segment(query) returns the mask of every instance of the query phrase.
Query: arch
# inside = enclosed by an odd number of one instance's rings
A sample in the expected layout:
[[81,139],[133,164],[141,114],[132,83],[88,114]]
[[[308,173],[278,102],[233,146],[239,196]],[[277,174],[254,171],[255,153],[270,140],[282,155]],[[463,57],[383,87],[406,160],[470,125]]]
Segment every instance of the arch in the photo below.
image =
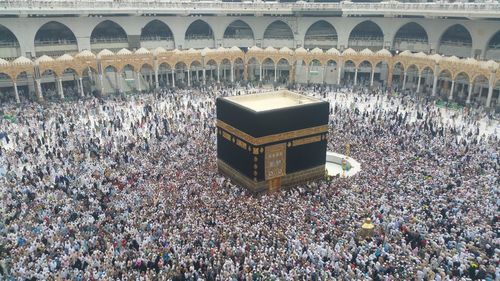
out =
[[73,32],[65,25],[59,22],[55,21],[51,21],[46,23],[40,27],[36,33],[35,38],[35,46],[40,45],[47,45],[46,41],[47,42],[54,43],[61,43],[61,41],[68,41],[72,43],[76,43],[76,38]]
[[193,60],[193,62],[192,60],[189,66],[190,68],[197,67],[197,66],[200,67],[202,66],[201,62],[197,60]]
[[158,66],[158,81],[159,86],[164,87],[165,87],[171,84],[172,72],[172,68],[170,64],[166,62],[161,62]]
[[486,49],[485,58],[487,59],[500,60],[500,30],[499,30],[491,37],[487,44]]
[[438,95],[441,99],[443,99],[447,100],[450,94],[451,88],[451,84],[453,79],[451,71],[448,69],[441,69],[438,75],[438,83],[437,87]]
[[77,79],[78,81],[79,77],[78,70],[77,72],[74,68],[69,67],[65,69],[64,69],[60,75],[61,75],[62,81],[62,86],[65,98],[75,100],[79,98],[79,91]]
[[223,37],[225,39],[254,39],[254,33],[251,27],[245,22],[241,20],[236,20],[232,22],[226,27]]
[[237,58],[233,61],[235,77],[235,81],[240,81],[244,80],[244,71],[245,67],[244,60],[243,58]]
[[213,31],[210,25],[206,22],[202,20],[198,19],[191,23],[188,27],[185,33],[185,38],[186,40],[193,39],[214,39]]
[[140,41],[173,41],[174,37],[172,32],[169,26],[164,22],[160,20],[156,19],[147,23],[141,30]]
[[[96,51],[102,49],[107,48],[113,51],[118,50],[122,48],[128,48],[128,37],[124,29],[119,25],[113,21],[109,20],[104,20],[94,27],[90,37],[91,44],[91,48]],[[117,43],[123,43],[118,45]]]
[[310,66],[322,66],[322,64],[320,60],[316,59],[312,59],[310,62]]
[[329,49],[337,46],[337,42],[338,38],[337,32],[333,25],[328,22],[324,20],[319,20],[310,26],[306,32],[304,39],[304,47],[310,49],[317,47],[324,49]]
[[59,56],[68,53],[77,52],[78,50],[77,42],[76,37],[71,29],[65,25],[59,22],[55,21],[49,21],[43,25],[39,28],[35,35],[34,41],[35,51],[37,56],[39,57],[43,55],[55,56]]
[[343,62],[342,73],[343,71],[343,83],[347,84],[347,85],[355,83],[354,82],[356,67],[356,63],[351,60],[347,60]]
[[248,81],[257,81],[261,79],[260,71],[260,67],[261,65],[258,59],[254,57],[250,57],[247,61],[247,70],[249,77]]
[[275,63],[273,59],[268,57],[269,58],[265,58],[262,63],[263,75],[263,81],[265,82],[272,83],[277,77],[277,73],[275,73],[276,67]]
[[210,59],[205,63],[206,75],[206,80],[209,81],[216,81],[217,79],[217,74],[218,64],[214,59]]
[[400,27],[396,33],[393,40],[393,45],[394,49],[399,50],[408,50],[412,51],[417,52],[423,51],[424,52],[428,51],[428,36],[427,32],[420,24],[413,22],[409,22]]
[[8,86],[6,86],[0,87],[0,104],[8,102],[15,102],[15,96],[14,92],[13,83],[14,82],[10,75],[4,72],[0,72],[0,79],[3,83],[1,84],[8,84]]
[[81,71],[82,79],[82,85],[83,91],[85,96],[92,96],[97,97],[102,94],[101,93],[102,87],[98,88],[99,84],[98,83],[99,77],[98,72],[95,68],[88,66]]
[[366,20],[356,25],[351,31],[349,35],[348,44],[349,47],[357,51],[367,48],[373,51],[377,51],[383,48],[383,44],[384,36],[383,32],[379,25],[374,22],[370,20]]
[[439,40],[439,47],[438,52],[444,55],[451,56],[453,55],[459,57],[468,57],[471,55],[472,47],[472,37],[470,33],[467,28],[460,24],[454,24],[446,29],[441,36]]
[[2,25],[0,25],[0,50],[2,54],[1,57],[6,58],[15,58],[20,56],[20,45],[18,40],[14,33],[11,30],[6,27]]
[[42,90],[42,94],[45,100],[50,101],[58,100],[59,99],[58,94],[58,87],[57,78],[59,77],[56,72],[51,69],[47,69],[40,73],[41,80],[40,78],[40,86]]
[[428,65],[421,68],[420,73],[421,81],[421,86],[419,90],[425,94],[430,94],[432,91],[433,84],[434,78],[434,68]]
[[293,40],[294,38],[293,32],[289,25],[284,22],[280,20],[276,20],[267,26],[265,30],[263,38],[266,39],[280,39]]

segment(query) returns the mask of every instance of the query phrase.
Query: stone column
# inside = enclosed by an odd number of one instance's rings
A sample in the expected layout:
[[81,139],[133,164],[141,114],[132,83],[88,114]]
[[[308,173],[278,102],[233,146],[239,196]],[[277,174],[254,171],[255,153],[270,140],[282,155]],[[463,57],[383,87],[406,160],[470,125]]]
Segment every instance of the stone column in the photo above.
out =
[[244,64],[243,75],[243,79],[246,81],[248,81],[248,65],[246,64]]
[[[175,70],[173,69],[171,70],[172,80],[172,85],[175,89]],[[167,76],[167,80],[168,82],[168,78]]]
[[157,68],[156,70],[155,68],[155,74],[154,72],[155,78],[155,88],[158,89],[159,87],[158,72]]
[[43,93],[42,92],[41,83],[40,79],[36,79],[35,81],[36,91],[38,94],[38,100],[40,101],[44,101]]
[[64,96],[62,82],[62,78],[58,78],[57,83],[58,83],[58,87],[59,95],[62,101],[64,98]]
[[469,85],[468,94],[466,102],[468,105],[471,101],[472,92],[474,87],[473,83],[470,83]]
[[432,92],[432,96],[436,96],[437,87],[438,77],[439,74],[438,73],[434,73],[433,87]]
[[490,79],[489,84],[488,94],[486,102],[486,107],[490,107],[491,106],[491,102],[493,93],[494,84],[494,80]]
[[306,66],[306,82],[308,85],[309,81],[309,70],[310,72],[309,66],[309,62]]
[[403,81],[402,89],[405,90],[406,88],[407,73],[405,70],[404,74]]
[[277,80],[277,64],[275,64],[274,71],[274,81],[276,84]]
[[455,80],[452,80],[450,91],[448,100],[451,101],[453,100],[453,95],[455,83]]
[[217,67],[217,82],[220,83],[220,69],[218,64]]
[[230,66],[231,66],[231,76],[230,76],[232,84],[234,81],[234,66],[232,62]]
[[136,72],[137,82],[137,88],[138,86],[137,90],[140,92],[142,91],[141,80],[141,74],[138,70],[138,72]]
[[[120,93],[124,93],[123,82],[123,78],[120,72],[119,74],[117,72],[118,85]],[[119,79],[118,77],[119,76]]]
[[206,70],[204,66],[202,70],[203,85],[207,84],[206,83]]
[[262,67],[262,63],[260,63],[259,66],[259,81],[262,82],[262,73],[263,75]]
[[433,97],[436,96],[437,89],[437,85],[439,74],[439,65],[437,64],[436,63],[433,74],[434,75],[433,80],[433,84],[432,95]]
[[20,103],[20,99],[17,87],[17,84],[14,80],[13,85],[15,96],[16,103]]
[[388,70],[387,83],[387,87],[391,87],[392,88],[393,71],[390,67]]
[[103,78],[103,74],[99,74],[99,77],[101,89],[101,95],[104,95],[105,94],[104,89]]
[[191,85],[191,71],[192,70],[188,69],[187,74],[187,84],[189,88]]
[[493,94],[493,90],[495,85],[495,72],[491,72],[490,74],[489,81],[489,86],[487,99],[486,103],[486,107],[490,107],[491,106],[491,102]]
[[419,93],[420,93],[421,76],[421,73],[418,74],[417,83],[417,87],[416,92]]
[[354,85],[357,85],[357,79],[358,69],[359,68],[355,67],[354,81]]
[[83,82],[83,78],[81,77],[79,77],[79,79],[80,93],[81,97],[84,97],[84,93]]
[[370,80],[370,87],[373,87],[374,81],[374,79],[375,67],[372,67],[371,75]]
[[339,85],[341,81],[340,82],[341,78],[341,74],[342,68],[340,64],[338,64],[338,68],[337,79],[337,85]]

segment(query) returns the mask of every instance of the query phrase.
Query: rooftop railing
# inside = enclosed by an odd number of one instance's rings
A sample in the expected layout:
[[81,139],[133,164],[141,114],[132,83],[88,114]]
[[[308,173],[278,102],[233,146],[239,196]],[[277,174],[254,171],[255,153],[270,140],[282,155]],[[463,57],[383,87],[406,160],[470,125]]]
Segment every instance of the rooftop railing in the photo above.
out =
[[404,13],[409,13],[417,11],[427,11],[434,14],[439,13],[462,12],[466,14],[472,14],[480,12],[499,16],[500,3],[407,3],[393,2],[371,3],[355,3],[349,2],[331,3],[298,2],[292,3],[238,2],[202,1],[201,2],[189,1],[155,0],[151,1],[145,0],[76,0],[42,0],[0,0],[0,14],[31,13],[36,12],[40,13],[50,11],[54,13],[73,10],[79,13],[102,11],[110,12],[123,11],[139,13],[164,13],[170,11],[174,13],[184,12],[189,13],[208,11],[226,13],[237,13],[260,12],[264,13],[275,12],[290,13],[304,11],[313,11],[336,10],[347,14],[360,12],[397,11]]

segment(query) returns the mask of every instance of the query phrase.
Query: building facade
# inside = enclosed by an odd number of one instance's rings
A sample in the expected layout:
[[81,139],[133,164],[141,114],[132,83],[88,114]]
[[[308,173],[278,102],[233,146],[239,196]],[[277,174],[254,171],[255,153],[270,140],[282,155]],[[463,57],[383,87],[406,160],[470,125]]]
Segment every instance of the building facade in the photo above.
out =
[[[57,97],[68,87],[86,92],[98,90],[103,92],[143,90],[164,84],[204,82],[208,79],[229,81],[242,80],[284,84],[289,82],[334,84],[347,83],[372,85],[378,83],[442,95],[455,100],[454,91],[467,94],[459,95],[456,100],[466,102],[470,88],[472,100],[490,106],[498,100],[496,61],[500,61],[500,4],[378,3],[241,3],[199,2],[75,1],[55,2],[31,1],[29,5],[21,5],[15,1],[8,1],[0,9],[0,57],[4,58],[0,70],[0,92],[15,96],[14,81],[23,93],[35,93],[39,99],[48,91]],[[465,69],[447,69],[442,63],[456,63]],[[167,54],[173,54],[177,61],[164,62]],[[385,62],[374,60],[384,50]],[[226,56],[240,52],[238,61]],[[218,56],[219,60],[208,59],[207,53]],[[477,69],[488,69],[476,78]],[[135,60],[147,62],[147,66],[139,65]],[[87,67],[87,75],[80,70],[81,66]],[[425,65],[416,60],[433,62]]]

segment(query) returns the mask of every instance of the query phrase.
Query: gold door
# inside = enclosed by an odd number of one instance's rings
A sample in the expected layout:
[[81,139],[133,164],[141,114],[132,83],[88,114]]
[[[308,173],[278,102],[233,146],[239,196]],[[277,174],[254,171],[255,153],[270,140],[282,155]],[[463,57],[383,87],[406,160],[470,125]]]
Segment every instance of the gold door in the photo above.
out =
[[281,177],[286,174],[286,146],[285,142],[280,144],[272,145],[265,147],[265,178],[268,184],[269,191],[273,191],[279,189],[281,186]]

